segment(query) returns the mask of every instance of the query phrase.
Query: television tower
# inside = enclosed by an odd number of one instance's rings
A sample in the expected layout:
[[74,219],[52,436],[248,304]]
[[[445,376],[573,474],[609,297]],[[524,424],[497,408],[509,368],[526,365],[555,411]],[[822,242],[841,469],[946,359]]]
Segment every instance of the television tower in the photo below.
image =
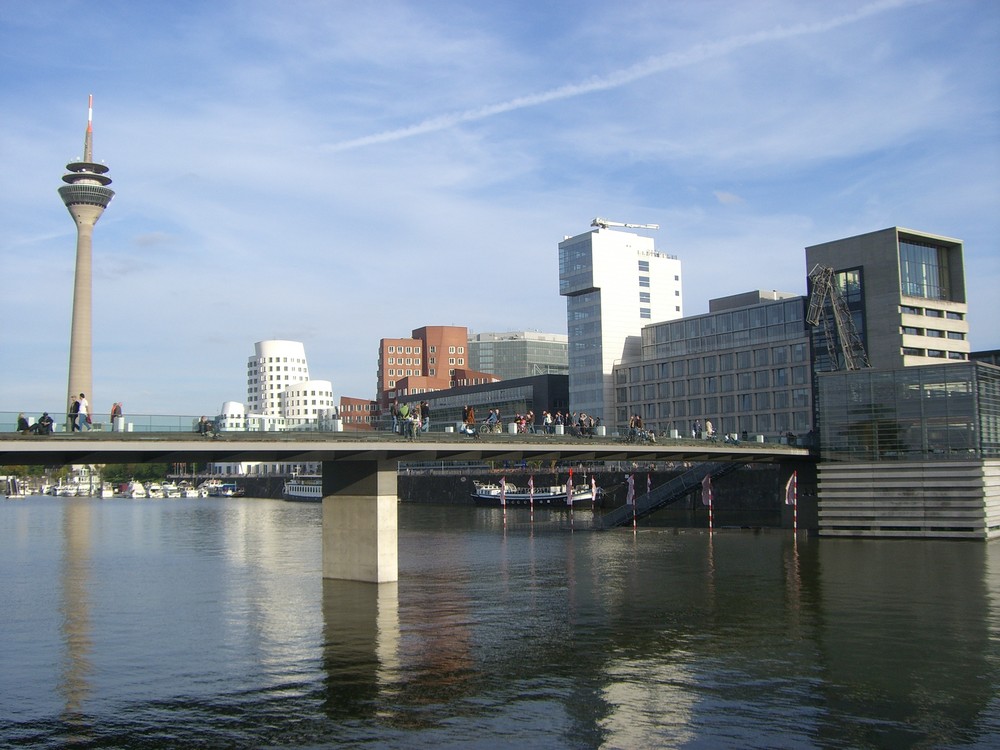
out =
[[68,386],[69,399],[84,392],[93,405],[92,385],[92,240],[93,228],[114,195],[114,191],[107,187],[112,181],[106,174],[108,167],[93,161],[92,106],[93,96],[89,95],[88,118],[82,160],[69,163],[65,168],[70,172],[61,178],[67,184],[59,188],[59,193],[77,227],[76,261],[71,331]]

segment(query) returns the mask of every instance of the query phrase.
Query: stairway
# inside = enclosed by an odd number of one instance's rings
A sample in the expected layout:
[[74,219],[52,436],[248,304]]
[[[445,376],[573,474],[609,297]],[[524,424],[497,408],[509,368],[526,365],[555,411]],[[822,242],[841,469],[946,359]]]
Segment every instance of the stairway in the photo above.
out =
[[[744,464],[735,462],[720,463],[716,462],[703,462],[693,467],[683,474],[656,488],[652,492],[636,497],[634,516],[640,519],[680,499],[700,486],[705,476],[711,476],[713,480],[737,469]],[[607,529],[633,522],[633,507],[629,505],[622,505],[607,513],[600,516],[594,515],[593,525],[597,529]]]

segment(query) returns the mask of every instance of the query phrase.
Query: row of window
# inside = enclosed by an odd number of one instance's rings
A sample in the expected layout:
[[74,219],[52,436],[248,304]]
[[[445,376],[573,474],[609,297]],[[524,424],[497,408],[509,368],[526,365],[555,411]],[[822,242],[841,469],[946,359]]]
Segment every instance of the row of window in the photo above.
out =
[[917,315],[935,318],[943,318],[953,320],[965,320],[965,313],[929,308],[923,308],[911,306],[900,306],[900,312],[904,314]]
[[912,356],[919,356],[940,359],[959,360],[963,361],[967,359],[967,354],[960,352],[948,351],[932,349],[923,349],[911,347],[903,347],[902,350],[903,355]]
[[910,335],[923,336],[937,338],[946,338],[954,340],[966,340],[966,334],[958,331],[947,331],[936,329],[927,329],[908,326],[903,326],[900,331],[905,335]]

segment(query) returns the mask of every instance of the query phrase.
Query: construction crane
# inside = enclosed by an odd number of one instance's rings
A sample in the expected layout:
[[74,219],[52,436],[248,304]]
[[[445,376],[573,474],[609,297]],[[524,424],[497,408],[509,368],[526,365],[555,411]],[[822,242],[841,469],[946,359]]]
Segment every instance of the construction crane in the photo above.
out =
[[659,229],[659,224],[636,224],[616,222],[599,217],[592,220],[591,225],[593,227],[603,228],[616,227],[655,230]]
[[809,279],[813,282],[806,319],[807,324],[815,327],[822,323],[831,364],[834,370],[840,369],[841,358],[838,353],[843,355],[844,369],[853,370],[867,368],[871,366],[846,301],[834,282],[834,268],[816,265],[809,274]]

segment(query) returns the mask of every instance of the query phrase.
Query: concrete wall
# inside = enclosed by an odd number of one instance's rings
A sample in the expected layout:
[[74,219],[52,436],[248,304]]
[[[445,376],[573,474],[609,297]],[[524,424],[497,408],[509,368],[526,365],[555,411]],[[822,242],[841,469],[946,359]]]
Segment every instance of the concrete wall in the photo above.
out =
[[1000,459],[979,461],[884,462],[870,463],[826,462],[819,465],[819,536],[961,538],[982,540],[1000,538]]

